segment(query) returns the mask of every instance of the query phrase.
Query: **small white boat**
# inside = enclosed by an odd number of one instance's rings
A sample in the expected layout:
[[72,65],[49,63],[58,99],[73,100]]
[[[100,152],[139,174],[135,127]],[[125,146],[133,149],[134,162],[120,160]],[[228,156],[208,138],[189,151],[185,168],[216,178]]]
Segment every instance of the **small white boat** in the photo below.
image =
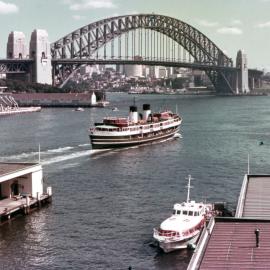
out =
[[74,110],[76,111],[78,111],[81,112],[85,110],[81,107],[79,107]]
[[113,111],[118,111],[118,108],[117,107],[113,107],[112,110]]
[[187,198],[186,202],[174,204],[172,216],[168,218],[162,222],[159,228],[155,229],[153,235],[154,239],[158,242],[159,247],[166,253],[179,249],[183,249],[188,247],[190,245],[194,245],[197,241],[199,237],[201,231],[205,225],[207,216],[211,211],[211,205],[207,205],[201,202],[197,203],[194,201],[190,201],[190,185],[191,177],[189,174],[188,181],[188,189]]

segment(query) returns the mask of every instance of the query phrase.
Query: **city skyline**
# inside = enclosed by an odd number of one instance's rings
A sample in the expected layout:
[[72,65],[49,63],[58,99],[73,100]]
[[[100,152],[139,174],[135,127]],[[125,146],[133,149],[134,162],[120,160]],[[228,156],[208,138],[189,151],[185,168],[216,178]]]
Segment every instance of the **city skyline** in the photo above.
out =
[[245,0],[233,1],[209,0],[202,1],[194,0],[191,1],[185,0],[178,1],[174,0],[169,0],[170,3],[158,0],[149,0],[145,2],[141,0],[134,1],[112,0],[63,0],[55,1],[49,0],[45,1],[37,0],[4,0],[0,2],[0,22],[2,26],[0,34],[0,58],[6,58],[6,46],[8,35],[11,31],[21,31],[25,33],[27,42],[28,43],[31,33],[35,29],[47,29],[51,43],[76,29],[103,18],[120,15],[143,13],[152,13],[166,15],[179,19],[192,25],[207,36],[235,62],[236,54],[239,49],[243,49],[248,54],[248,66],[254,68],[270,70],[270,58],[267,58],[270,41],[266,38],[270,33],[270,16],[267,11],[270,7],[270,0],[257,0],[251,1]]

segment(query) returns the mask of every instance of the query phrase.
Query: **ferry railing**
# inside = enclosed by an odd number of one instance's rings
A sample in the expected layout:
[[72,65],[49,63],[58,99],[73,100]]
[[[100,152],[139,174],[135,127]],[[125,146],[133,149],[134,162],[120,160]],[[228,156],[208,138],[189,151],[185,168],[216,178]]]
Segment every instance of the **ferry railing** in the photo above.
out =
[[154,235],[157,236],[172,237],[181,237],[181,234],[179,232],[171,231],[164,231],[157,229],[154,228]]
[[247,190],[248,180],[248,176],[247,173],[244,177],[244,178],[241,189],[238,200],[237,207],[235,215],[236,218],[238,218],[242,217],[244,208],[244,204]]

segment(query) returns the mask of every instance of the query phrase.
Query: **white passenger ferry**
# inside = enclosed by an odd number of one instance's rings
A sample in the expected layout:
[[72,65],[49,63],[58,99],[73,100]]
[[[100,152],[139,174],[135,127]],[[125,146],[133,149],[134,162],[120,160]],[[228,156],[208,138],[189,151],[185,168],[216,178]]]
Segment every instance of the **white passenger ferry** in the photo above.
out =
[[189,174],[188,181],[188,191],[187,198],[186,202],[174,204],[172,216],[168,218],[162,222],[159,228],[155,229],[153,235],[154,239],[158,242],[159,247],[166,253],[179,249],[183,249],[188,247],[188,246],[196,243],[199,237],[200,233],[206,222],[206,216],[212,211],[211,206],[203,203],[197,203],[194,201],[190,201],[189,195],[191,186],[190,185],[191,177]]
[[149,104],[143,104],[143,114],[138,114],[136,105],[130,107],[129,118],[110,117],[104,118],[102,123],[96,123],[94,128],[90,128],[90,139],[93,149],[108,149],[133,146],[166,139],[172,137],[179,132],[179,127],[182,121],[180,116],[170,111],[165,111],[157,113],[152,113]]

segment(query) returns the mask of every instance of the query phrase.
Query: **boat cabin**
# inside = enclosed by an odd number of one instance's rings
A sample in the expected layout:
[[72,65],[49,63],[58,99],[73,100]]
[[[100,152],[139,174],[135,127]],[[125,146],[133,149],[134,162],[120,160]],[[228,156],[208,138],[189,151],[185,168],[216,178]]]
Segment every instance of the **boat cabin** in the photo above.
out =
[[192,201],[188,203],[184,202],[180,204],[175,204],[173,210],[173,215],[178,215],[178,216],[182,215],[191,216],[200,216],[204,214],[205,214],[205,208],[204,208],[202,203],[195,203],[195,201]]

